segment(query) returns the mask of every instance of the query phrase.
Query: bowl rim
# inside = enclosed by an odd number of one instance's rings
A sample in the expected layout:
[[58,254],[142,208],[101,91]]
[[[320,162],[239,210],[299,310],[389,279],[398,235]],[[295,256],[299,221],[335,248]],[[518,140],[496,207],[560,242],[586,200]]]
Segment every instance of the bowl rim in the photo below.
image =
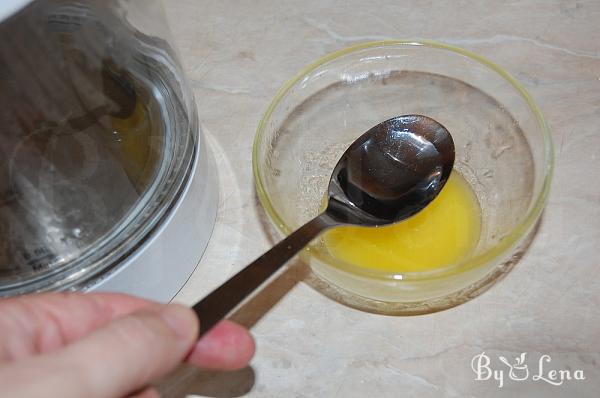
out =
[[318,251],[312,249],[310,255],[317,258],[322,262],[343,272],[347,272],[364,277],[384,280],[421,281],[444,278],[489,264],[505,256],[524,239],[535,224],[542,212],[548,197],[554,169],[554,147],[549,129],[540,109],[524,86],[508,72],[497,64],[474,52],[455,46],[431,40],[418,39],[420,40],[390,40],[374,41],[357,44],[326,55],[304,68],[282,86],[277,92],[259,123],[253,143],[252,164],[256,190],[260,201],[271,221],[281,233],[287,236],[293,231],[275,209],[267,193],[259,167],[260,145],[267,123],[274,111],[290,89],[316,69],[329,62],[355,52],[378,47],[426,47],[450,52],[465,56],[487,67],[505,79],[522,97],[534,115],[542,134],[545,159],[544,166],[544,179],[540,190],[534,202],[521,222],[517,225],[493,247],[478,255],[463,261],[433,270],[413,272],[393,272],[371,269],[339,260],[324,259]]

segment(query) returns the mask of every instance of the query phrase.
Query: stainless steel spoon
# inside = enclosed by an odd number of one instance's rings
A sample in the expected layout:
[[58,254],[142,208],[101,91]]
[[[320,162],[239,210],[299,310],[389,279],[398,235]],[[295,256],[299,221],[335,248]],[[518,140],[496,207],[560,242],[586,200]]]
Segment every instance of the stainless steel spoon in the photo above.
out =
[[446,182],[453,168],[455,153],[453,140],[447,129],[433,119],[419,115],[404,115],[387,120],[372,128],[357,139],[342,156],[332,174],[328,188],[329,200],[325,211],[301,227],[235,275],[199,302],[193,307],[201,322],[201,337],[278,271],[284,264],[322,232],[330,228],[343,225],[380,226],[396,223],[412,216],[428,205],[438,194]]

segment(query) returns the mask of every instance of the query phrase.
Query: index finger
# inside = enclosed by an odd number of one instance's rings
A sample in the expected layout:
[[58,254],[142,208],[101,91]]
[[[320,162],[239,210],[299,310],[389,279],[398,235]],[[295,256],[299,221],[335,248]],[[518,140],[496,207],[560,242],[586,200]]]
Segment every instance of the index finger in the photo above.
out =
[[20,359],[25,357],[53,351],[81,338],[98,328],[103,326],[112,320],[146,307],[157,305],[157,303],[128,295],[112,293],[94,293],[90,294],[72,293],[45,293],[0,300],[0,329],[3,337],[0,341],[0,361],[6,361]]

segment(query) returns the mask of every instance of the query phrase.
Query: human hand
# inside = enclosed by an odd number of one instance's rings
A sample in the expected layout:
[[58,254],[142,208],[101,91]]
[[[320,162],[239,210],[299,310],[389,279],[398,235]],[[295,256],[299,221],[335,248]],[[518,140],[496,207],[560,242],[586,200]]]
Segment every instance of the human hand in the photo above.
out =
[[224,320],[197,342],[199,327],[197,317],[189,308],[176,304],[163,305],[127,295],[109,294],[48,293],[0,300],[0,395],[8,397],[115,398],[130,395],[147,398],[158,396],[157,391],[146,386],[175,369],[183,360],[198,367],[231,370],[245,367],[254,353],[254,340],[243,327]]

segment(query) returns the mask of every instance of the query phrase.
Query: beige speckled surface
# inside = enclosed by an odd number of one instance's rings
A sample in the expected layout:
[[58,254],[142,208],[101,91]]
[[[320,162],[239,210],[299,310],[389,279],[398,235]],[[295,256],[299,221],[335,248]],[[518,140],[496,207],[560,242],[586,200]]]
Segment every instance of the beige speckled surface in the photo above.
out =
[[[191,304],[270,246],[265,219],[254,192],[251,168],[251,145],[258,122],[278,87],[305,65],[327,53],[358,42],[390,38],[431,38],[476,51],[505,67],[524,84],[541,106],[551,129],[557,152],[557,165],[552,193],[536,238],[520,264],[504,281],[482,296],[462,306],[436,314],[409,318],[376,316],[351,309],[330,300],[300,280],[306,276],[306,269],[295,266],[236,315],[237,319],[251,325],[259,347],[250,368],[229,374],[182,370],[162,385],[166,396],[253,397],[298,397],[579,396],[600,397],[600,285],[597,248],[600,244],[600,72],[600,1],[355,1],[313,0],[301,1],[165,0],[169,21],[196,96],[203,125],[218,162],[221,197],[217,225],[203,260],[176,300]],[[475,381],[470,359],[484,351],[492,357],[496,369],[506,369],[498,360],[499,354],[511,359],[526,351],[531,373],[537,374],[537,359],[543,354],[551,354],[552,362],[543,369],[582,369],[586,379],[553,386],[543,381],[506,381],[501,389],[495,381]]]

